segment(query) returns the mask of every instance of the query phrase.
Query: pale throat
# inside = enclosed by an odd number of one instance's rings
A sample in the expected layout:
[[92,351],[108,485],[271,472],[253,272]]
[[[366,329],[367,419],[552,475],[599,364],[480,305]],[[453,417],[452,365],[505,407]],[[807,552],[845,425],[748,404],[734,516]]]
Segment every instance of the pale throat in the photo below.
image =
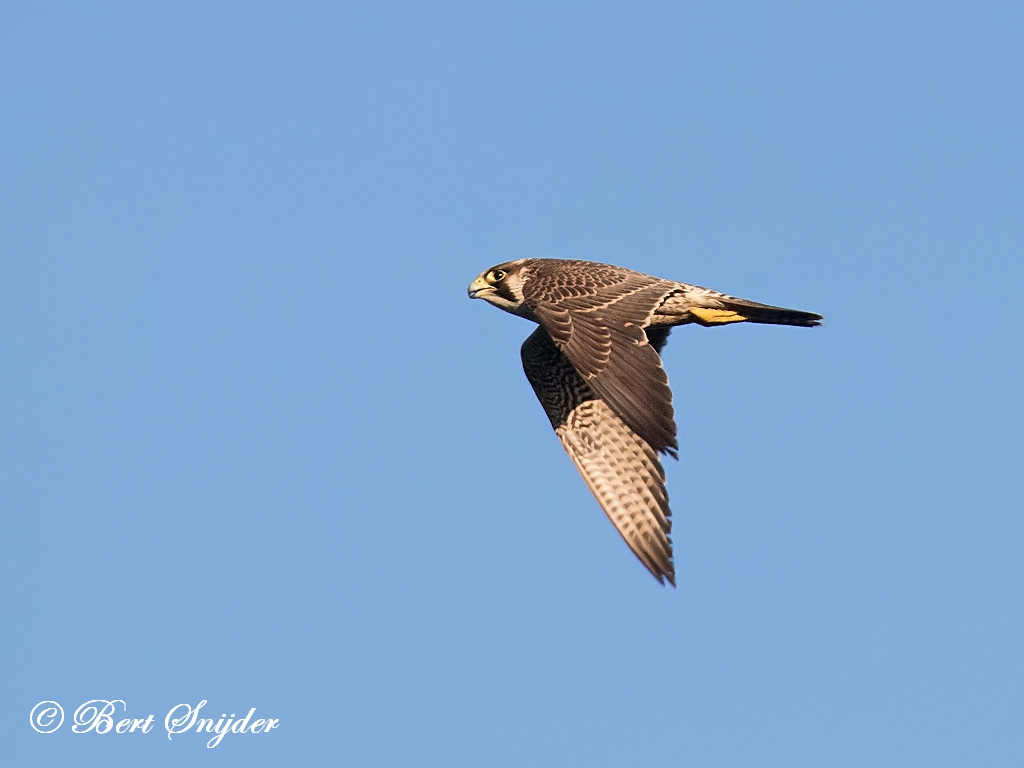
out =
[[531,320],[535,322],[539,322],[530,309],[523,301],[511,301],[495,293],[489,293],[480,297],[489,303],[498,308],[511,314]]

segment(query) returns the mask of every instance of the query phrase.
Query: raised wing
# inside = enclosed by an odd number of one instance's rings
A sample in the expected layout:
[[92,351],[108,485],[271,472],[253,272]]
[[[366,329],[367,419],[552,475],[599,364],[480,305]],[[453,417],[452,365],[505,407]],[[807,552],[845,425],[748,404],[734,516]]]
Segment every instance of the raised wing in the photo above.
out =
[[673,289],[675,284],[610,265],[584,264],[573,270],[574,262],[563,262],[555,269],[543,265],[531,276],[524,289],[524,299],[535,316],[586,383],[635,432],[654,450],[674,455],[678,447],[671,393],[658,351],[645,330],[656,308]]
[[[595,393],[553,341],[544,327],[539,327],[525,342],[521,350],[524,370],[560,441],[608,517],[636,556],[659,582],[676,585],[670,537],[671,521],[664,472],[656,452]],[[657,342],[663,345],[668,333],[667,329],[657,334]]]

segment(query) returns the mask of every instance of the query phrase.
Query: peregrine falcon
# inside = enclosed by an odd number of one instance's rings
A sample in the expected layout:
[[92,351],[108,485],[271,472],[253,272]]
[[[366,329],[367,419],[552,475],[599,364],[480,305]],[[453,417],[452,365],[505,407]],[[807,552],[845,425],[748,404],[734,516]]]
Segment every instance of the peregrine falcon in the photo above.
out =
[[610,520],[642,564],[661,583],[676,584],[671,541],[671,515],[659,453],[677,457],[678,446],[671,393],[660,355],[673,326],[695,323],[707,327],[742,322],[810,327],[821,325],[821,315],[747,301],[691,284],[657,278],[616,266],[577,260],[523,259],[492,266],[469,285],[468,295],[539,324],[521,347],[523,368],[561,443]]

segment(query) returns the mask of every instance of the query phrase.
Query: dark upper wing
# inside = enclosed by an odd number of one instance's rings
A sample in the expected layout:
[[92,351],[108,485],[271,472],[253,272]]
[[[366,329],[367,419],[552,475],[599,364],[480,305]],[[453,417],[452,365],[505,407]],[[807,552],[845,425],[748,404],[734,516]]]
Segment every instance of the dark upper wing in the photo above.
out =
[[636,556],[659,582],[676,584],[672,557],[670,512],[663,469],[654,450],[638,435],[602,400],[598,398],[552,341],[542,326],[521,347],[524,370],[563,446],[608,517]]
[[678,447],[671,392],[658,352],[668,335],[659,333],[651,340],[644,330],[654,310],[673,289],[674,284],[617,267],[583,262],[552,261],[540,266],[524,284],[524,297],[528,306],[581,376],[624,422],[655,450],[674,454]]

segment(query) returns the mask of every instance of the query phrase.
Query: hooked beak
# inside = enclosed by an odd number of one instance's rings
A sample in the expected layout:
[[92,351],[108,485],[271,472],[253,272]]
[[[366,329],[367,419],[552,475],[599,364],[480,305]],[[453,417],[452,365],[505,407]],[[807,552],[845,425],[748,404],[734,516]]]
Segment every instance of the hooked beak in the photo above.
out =
[[474,279],[468,288],[468,296],[472,299],[481,298],[484,293],[493,292],[494,288],[484,280],[483,274]]

